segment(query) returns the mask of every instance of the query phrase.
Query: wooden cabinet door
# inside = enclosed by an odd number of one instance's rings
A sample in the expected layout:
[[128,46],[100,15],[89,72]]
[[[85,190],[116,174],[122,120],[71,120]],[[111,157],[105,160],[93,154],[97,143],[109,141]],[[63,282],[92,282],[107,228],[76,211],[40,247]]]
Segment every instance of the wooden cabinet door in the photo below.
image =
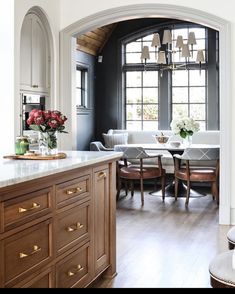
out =
[[105,269],[109,264],[109,171],[108,166],[101,166],[101,167],[94,169],[94,191],[93,189],[94,197],[94,241],[94,250],[95,270],[95,274],[97,274]]
[[21,90],[27,91],[40,92],[48,93],[49,89],[49,67],[50,63],[49,56],[49,43],[47,34],[45,29],[42,23],[37,15],[33,14],[28,14],[25,18],[22,28],[21,35],[21,65],[20,63],[21,71]]
[[44,27],[42,23],[39,18],[35,15],[33,16],[32,31],[32,87],[37,90],[41,92],[48,92],[48,64],[49,60],[48,47],[48,40],[46,32]]
[[21,38],[20,59],[20,73],[21,89],[24,90],[30,90],[32,85],[32,24],[33,20],[30,14],[29,16],[26,16],[22,26],[21,34]]

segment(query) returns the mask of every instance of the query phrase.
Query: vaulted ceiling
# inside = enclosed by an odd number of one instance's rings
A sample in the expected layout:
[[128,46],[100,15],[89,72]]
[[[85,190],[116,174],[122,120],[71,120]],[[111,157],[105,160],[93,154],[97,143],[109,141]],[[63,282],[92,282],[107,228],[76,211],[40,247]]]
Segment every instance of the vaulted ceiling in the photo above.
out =
[[93,30],[84,34],[79,36],[77,39],[77,49],[79,50],[95,56],[99,55],[112,33],[115,28],[117,24],[115,23],[113,24],[107,25]]

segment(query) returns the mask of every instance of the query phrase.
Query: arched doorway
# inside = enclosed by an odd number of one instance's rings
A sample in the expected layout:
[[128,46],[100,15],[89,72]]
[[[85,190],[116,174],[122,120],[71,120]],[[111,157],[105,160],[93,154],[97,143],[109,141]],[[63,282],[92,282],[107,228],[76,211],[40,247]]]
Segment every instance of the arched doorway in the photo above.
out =
[[231,198],[230,184],[231,184],[230,176],[231,172],[230,162],[231,154],[230,145],[231,147],[229,128],[230,130],[230,112],[229,110],[231,102],[230,91],[231,86],[230,81],[230,24],[226,21],[216,16],[194,9],[175,5],[155,4],[139,4],[137,5],[128,5],[103,11],[82,19],[65,29],[61,33],[61,94],[60,107],[63,112],[70,114],[68,126],[69,136],[69,140],[64,144],[63,148],[70,149],[75,147],[76,133],[75,109],[72,109],[72,103],[74,95],[73,90],[74,77],[71,71],[74,65],[75,43],[75,39],[76,35],[82,34],[95,28],[119,21],[137,18],[159,17],[179,19],[198,23],[210,27],[219,31],[220,35],[220,97],[223,97],[223,103],[220,102],[220,131],[221,161],[220,182],[224,184],[220,187],[220,195],[224,196],[220,198],[219,224],[230,224],[231,220],[230,210]]

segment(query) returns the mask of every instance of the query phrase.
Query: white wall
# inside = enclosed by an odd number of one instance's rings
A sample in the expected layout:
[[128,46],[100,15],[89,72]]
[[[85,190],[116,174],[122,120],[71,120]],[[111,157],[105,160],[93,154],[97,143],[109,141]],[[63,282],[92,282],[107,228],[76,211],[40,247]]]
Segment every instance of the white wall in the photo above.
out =
[[55,65],[53,69],[54,81],[52,84],[51,93],[52,93],[51,102],[52,100],[51,107],[56,108],[57,104],[59,90],[58,78],[59,80],[59,42],[60,20],[60,0],[16,0],[15,3],[15,66],[15,109],[14,111],[16,120],[15,121],[15,135],[19,134],[19,125],[20,117],[19,119],[20,109],[19,89],[20,79],[20,37],[22,24],[25,16],[29,9],[35,6],[39,7],[43,11],[46,16],[49,23],[53,38],[54,44],[54,59]]
[[235,23],[234,16],[235,6],[235,2],[231,0],[224,0],[222,3],[221,0],[199,0],[195,1],[181,0],[126,0],[103,0],[99,1],[95,0],[80,1],[76,0],[61,0],[61,27],[64,28],[78,20],[85,17],[100,11],[105,10],[111,8],[134,4],[157,3],[179,5],[196,9],[202,10],[209,13],[214,14],[220,17]]
[[1,127],[1,133],[0,156],[4,154],[8,154],[12,152],[14,147],[12,140],[14,136],[14,112],[12,111],[14,108],[14,43],[14,0],[8,0],[1,4],[1,10],[0,25],[0,34],[1,38],[0,47],[0,78],[0,93],[1,105],[0,109]]

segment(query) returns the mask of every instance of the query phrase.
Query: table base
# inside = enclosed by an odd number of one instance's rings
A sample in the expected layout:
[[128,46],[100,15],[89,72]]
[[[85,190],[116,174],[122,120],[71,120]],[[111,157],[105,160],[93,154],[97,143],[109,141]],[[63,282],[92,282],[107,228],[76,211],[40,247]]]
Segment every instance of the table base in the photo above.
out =
[[[174,182],[166,186],[165,191],[165,197],[175,197],[174,184]],[[186,185],[181,182],[179,182],[178,193],[178,198],[182,197],[186,197],[187,187]],[[206,193],[200,193],[191,188],[190,191],[190,198],[197,197],[202,197],[206,196]],[[158,196],[162,197],[162,190],[157,191],[150,192],[148,193],[154,196]]]

